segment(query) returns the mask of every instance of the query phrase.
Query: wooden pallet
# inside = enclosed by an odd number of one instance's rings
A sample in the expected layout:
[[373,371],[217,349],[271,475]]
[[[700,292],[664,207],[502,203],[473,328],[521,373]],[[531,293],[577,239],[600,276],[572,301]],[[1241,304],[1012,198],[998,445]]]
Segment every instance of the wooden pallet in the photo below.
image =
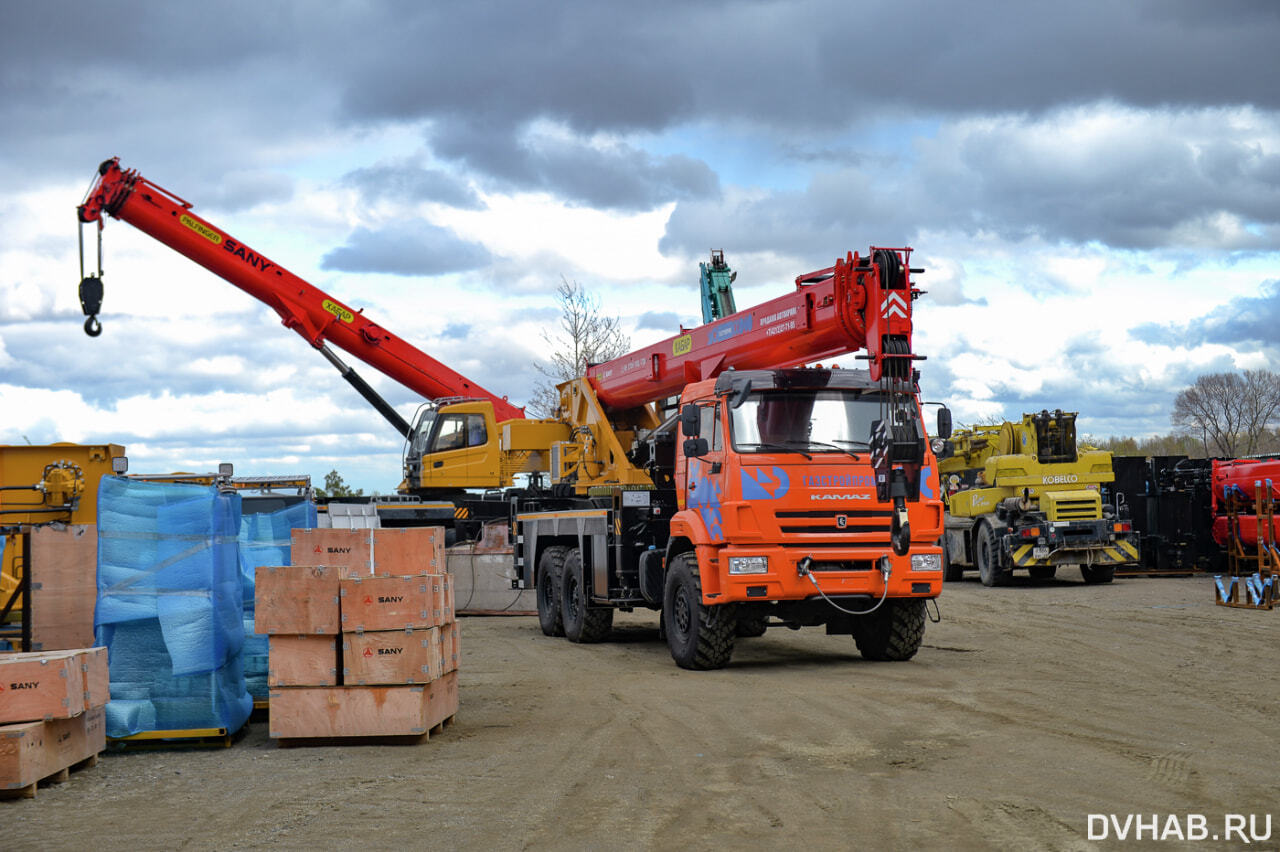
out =
[[25,786],[0,790],[0,800],[7,799],[30,799],[35,797],[39,786],[44,785],[63,783],[69,780],[72,772],[77,772],[83,769],[96,766],[99,758],[96,753],[83,760],[55,772]]
[[337,746],[367,746],[371,745],[388,746],[410,746],[428,742],[431,736],[440,736],[446,727],[452,726],[456,718],[456,714],[448,717],[421,734],[396,736],[325,737],[289,738],[277,738],[278,745],[283,748]]

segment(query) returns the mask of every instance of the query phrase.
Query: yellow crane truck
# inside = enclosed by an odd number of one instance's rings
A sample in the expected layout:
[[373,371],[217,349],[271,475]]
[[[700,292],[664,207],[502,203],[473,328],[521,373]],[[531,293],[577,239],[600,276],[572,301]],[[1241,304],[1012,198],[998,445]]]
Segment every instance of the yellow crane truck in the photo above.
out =
[[1015,569],[1026,569],[1033,579],[1052,579],[1059,565],[1078,565],[1086,583],[1111,583],[1117,568],[1140,563],[1139,538],[1127,518],[1116,517],[1114,508],[1103,504],[1099,487],[1114,480],[1110,451],[1077,447],[1075,412],[1050,411],[1024,415],[1021,421],[956,430],[938,467],[947,509],[943,539],[945,581],[961,580],[966,569],[977,570],[983,586],[1007,584]]

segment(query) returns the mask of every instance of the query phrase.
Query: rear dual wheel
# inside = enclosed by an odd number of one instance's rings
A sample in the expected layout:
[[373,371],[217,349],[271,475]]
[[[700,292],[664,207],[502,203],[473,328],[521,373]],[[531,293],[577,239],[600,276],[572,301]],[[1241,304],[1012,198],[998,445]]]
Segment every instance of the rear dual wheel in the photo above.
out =
[[564,629],[561,608],[563,566],[568,548],[560,546],[547,547],[539,559],[535,584],[538,616],[541,630],[547,636],[564,636]]
[[611,631],[614,611],[611,607],[599,607],[590,605],[581,551],[575,548],[568,551],[564,559],[562,577],[561,613],[565,638],[575,643],[596,643],[606,639]]

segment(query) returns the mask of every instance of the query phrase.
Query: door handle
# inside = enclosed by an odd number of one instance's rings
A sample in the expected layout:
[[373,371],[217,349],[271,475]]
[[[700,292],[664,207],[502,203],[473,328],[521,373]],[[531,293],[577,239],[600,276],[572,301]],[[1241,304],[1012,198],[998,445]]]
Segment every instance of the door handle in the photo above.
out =
[[433,468],[439,468],[443,466],[443,462],[441,461],[435,461],[433,464]]

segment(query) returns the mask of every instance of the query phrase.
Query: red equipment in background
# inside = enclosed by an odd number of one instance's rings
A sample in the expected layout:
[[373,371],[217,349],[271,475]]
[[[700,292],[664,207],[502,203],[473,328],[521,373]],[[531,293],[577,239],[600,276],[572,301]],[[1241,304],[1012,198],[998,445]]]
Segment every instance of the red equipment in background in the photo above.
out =
[[1257,548],[1261,533],[1262,540],[1280,541],[1280,518],[1270,517],[1271,533],[1268,537],[1265,531],[1269,519],[1258,513],[1259,492],[1265,501],[1280,501],[1280,459],[1252,459],[1212,460],[1212,478],[1211,505],[1214,518],[1212,530],[1214,539],[1223,548],[1229,547],[1233,537],[1247,548]]

